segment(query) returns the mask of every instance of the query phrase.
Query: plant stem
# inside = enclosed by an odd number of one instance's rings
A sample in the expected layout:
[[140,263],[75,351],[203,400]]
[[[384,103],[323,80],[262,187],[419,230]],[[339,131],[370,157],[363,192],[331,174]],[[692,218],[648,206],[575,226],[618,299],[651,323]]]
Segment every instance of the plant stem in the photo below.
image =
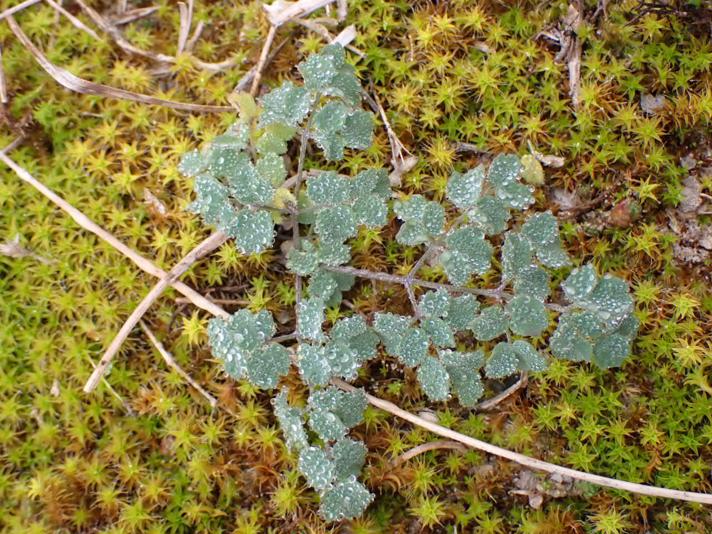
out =
[[[306,157],[307,139],[309,127],[311,123],[311,115],[301,133],[300,140],[300,149],[294,188],[294,198],[298,201],[298,197],[303,175],[303,170]],[[292,220],[293,242],[294,249],[298,249],[300,244],[300,238],[298,217],[299,213],[298,206],[296,206],[292,213],[291,220]],[[301,303],[302,291],[302,277],[296,274],[295,285],[296,301],[297,307]]]

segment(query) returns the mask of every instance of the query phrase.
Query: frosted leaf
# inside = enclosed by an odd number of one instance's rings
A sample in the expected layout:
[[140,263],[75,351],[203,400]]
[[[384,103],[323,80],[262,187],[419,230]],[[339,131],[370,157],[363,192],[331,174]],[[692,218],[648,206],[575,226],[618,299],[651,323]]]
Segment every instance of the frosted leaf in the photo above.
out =
[[481,306],[474,296],[466,294],[452,299],[446,319],[455,332],[461,331],[467,329],[474,319]]
[[429,238],[441,235],[445,221],[445,215],[444,208],[438,203],[427,200],[420,195],[415,195],[404,201],[399,201],[394,204],[394,209],[399,219],[405,221],[396,237],[399,243],[410,245],[415,245],[426,242]]
[[340,293],[338,283],[330,273],[322,270],[319,270],[311,276],[307,290],[310,297],[318,298],[328,303],[329,301],[335,293]]
[[544,301],[550,295],[550,278],[546,271],[538,267],[533,266],[522,270],[514,280],[513,288],[516,294],[527,295],[538,300]]
[[324,347],[303,343],[299,345],[297,354],[299,371],[303,379],[309,386],[327,385],[332,375],[332,370],[326,357]]
[[332,479],[334,478],[335,468],[334,462],[329,459],[326,453],[323,449],[314,446],[303,449],[300,453],[298,464],[299,471],[304,475],[309,485],[318,491],[324,490],[331,486]]
[[229,192],[227,188],[216,179],[208,175],[200,175],[195,178],[194,187],[197,197],[195,201],[188,207],[189,211],[200,214],[207,224],[214,224],[223,230],[237,213],[229,200]]
[[485,172],[483,164],[462,174],[456,171],[452,173],[449,179],[446,190],[448,199],[456,206],[461,209],[465,209],[474,205],[480,196],[485,178]]
[[266,205],[270,204],[274,196],[274,189],[269,180],[261,176],[246,154],[242,153],[238,158],[239,164],[227,176],[229,189],[233,197],[238,200],[241,204],[252,205]]
[[379,228],[383,226],[387,223],[388,209],[384,199],[375,195],[367,195],[356,200],[353,205],[353,213],[358,224],[364,225],[370,228]]
[[472,322],[470,327],[476,339],[483,341],[488,341],[496,338],[505,333],[509,325],[507,317],[501,306],[494,305],[483,309],[479,315]]
[[244,150],[248,146],[249,138],[249,130],[247,126],[241,123],[236,122],[228,128],[224,134],[216,136],[211,142],[211,147],[218,147],[230,149],[236,151]]
[[286,153],[288,147],[288,143],[294,136],[296,132],[296,128],[279,123],[274,123],[264,127],[255,145],[258,153],[263,154],[275,154],[280,155]]
[[448,323],[443,319],[435,317],[422,319],[421,324],[423,329],[431,338],[434,345],[438,347],[455,347],[455,339],[452,331]]
[[307,183],[307,193],[311,201],[318,206],[338,204],[349,200],[351,192],[349,182],[332,171],[325,171],[314,177],[309,179]]
[[287,171],[284,165],[284,158],[276,154],[268,152],[258,159],[255,165],[257,171],[260,176],[271,184],[276,187],[282,184],[286,178],[287,174]]
[[214,177],[218,178],[229,177],[236,173],[243,164],[249,159],[246,154],[228,147],[218,145],[210,147],[207,157],[208,163],[208,170]]
[[366,149],[371,145],[373,133],[373,119],[371,114],[362,110],[350,110],[340,103],[332,101],[326,104],[315,113],[312,123],[311,136],[322,149],[327,160],[336,161],[343,159],[344,155],[344,148]]
[[609,324],[617,324],[633,310],[633,300],[629,293],[629,289],[627,284],[624,280],[610,275],[605,275],[598,283],[587,299],[587,308],[592,309],[605,322]]
[[350,182],[352,198],[356,199],[371,194],[373,194],[383,199],[388,199],[391,194],[391,190],[387,171],[384,169],[367,169],[357,174]]
[[297,66],[304,79],[305,85],[309,90],[320,94],[340,97],[352,105],[356,105],[360,102],[361,88],[359,81],[356,77],[354,68],[346,62],[343,48],[338,43],[325,46],[318,54],[313,54]]
[[338,266],[346,263],[351,259],[350,249],[347,245],[337,242],[322,242],[319,244],[318,255],[320,263],[329,266]]
[[551,268],[559,268],[567,266],[571,263],[567,253],[561,248],[561,244],[557,240],[557,243],[538,248],[536,252],[538,260],[545,266]]
[[348,430],[347,428],[337,415],[328,410],[316,409],[309,409],[309,426],[323,441],[331,441],[343,438],[346,434]]
[[247,377],[250,382],[259,387],[268,389],[276,387],[280,378],[289,372],[290,364],[289,353],[287,349],[276,343],[272,343],[262,350],[254,353],[248,358],[246,367]]
[[511,344],[504,342],[500,342],[494,348],[485,366],[485,372],[488,378],[498,379],[499,378],[504,378],[513,374],[519,369],[519,360],[518,355]]
[[377,346],[379,342],[379,337],[370,327],[367,331],[352,337],[348,341],[351,348],[355,350],[359,358],[363,361],[370,359],[376,356],[377,350]]
[[531,344],[523,340],[517,340],[512,343],[512,347],[516,353],[519,359],[519,369],[523,371],[539,372],[545,370],[548,366],[548,362],[545,357],[540,354]]
[[430,357],[426,357],[419,366],[417,372],[417,378],[423,390],[431,401],[446,401],[449,395],[450,381],[448,373],[444,366],[437,359]]
[[464,353],[447,350],[445,351],[440,351],[440,359],[448,373],[454,390],[458,397],[461,404],[466,407],[470,407],[474,406],[484,393],[484,388],[478,371],[484,363],[484,355],[481,351]]
[[618,334],[611,334],[603,337],[594,347],[592,362],[604,369],[614,367],[620,367],[630,354],[631,348],[631,343],[629,339]]
[[315,230],[323,241],[336,243],[341,243],[347,239],[356,235],[356,222],[352,210],[346,206],[335,206],[318,211],[315,226]]
[[448,292],[443,289],[437,289],[439,290],[426,292],[421,298],[418,307],[420,313],[426,317],[447,317],[451,306],[451,298]]
[[364,485],[357,481],[353,476],[344,481],[337,483],[323,494],[319,511],[322,517],[327,521],[335,521],[343,519],[353,519],[362,515],[368,506],[374,500],[374,495],[369,492]]
[[352,476],[355,477],[359,475],[365,463],[365,459],[367,450],[363,442],[353,440],[348,438],[344,438],[336,442],[332,447],[331,452],[335,467],[335,478],[340,481]]
[[201,153],[197,150],[191,150],[183,155],[178,166],[178,170],[184,175],[190,177],[194,177],[201,173],[207,166],[205,159]]
[[324,310],[325,306],[324,301],[318,298],[311,298],[307,299],[303,299],[297,308],[297,330],[300,336],[306,339],[317,341],[322,341],[325,337],[322,331],[322,324],[324,321]]
[[235,239],[237,248],[244,254],[249,254],[262,252],[266,248],[272,245],[274,236],[274,223],[270,213],[264,210],[259,210],[253,211],[246,209],[239,211],[227,230],[226,233]]
[[363,317],[359,315],[356,316],[340,319],[334,326],[331,331],[331,337],[334,339],[347,339],[364,333],[369,329]]
[[410,326],[411,318],[389,313],[379,313],[375,314],[373,323],[374,329],[379,335],[383,341],[387,352],[391,355],[397,355],[403,337]]
[[521,232],[523,236],[528,239],[534,248],[541,247],[548,245],[556,244],[559,239],[559,232],[557,220],[550,212],[543,212],[534,214],[528,217],[527,221],[522,225]]
[[516,155],[508,154],[506,155],[498,155],[492,162],[489,168],[488,177],[489,182],[497,189],[517,182],[522,167],[519,159]]
[[519,234],[510,232],[505,235],[505,240],[502,249],[502,257],[503,279],[510,280],[516,277],[532,266],[533,256],[533,252],[528,241]]
[[294,248],[290,249],[287,255],[287,261],[286,266],[292,272],[301,276],[306,276],[311,274],[318,268],[319,262],[319,258],[313,244],[309,241],[303,241],[301,244],[301,250]]
[[507,312],[510,318],[510,328],[516,335],[535,337],[541,334],[549,326],[549,318],[544,304],[539,300],[528,295],[517,295],[507,303]]
[[631,313],[621,322],[615,332],[625,338],[631,341],[636,337],[640,324],[639,320]]
[[496,189],[496,194],[499,199],[503,201],[505,205],[511,208],[519,210],[523,210],[533,204],[535,200],[530,187],[519,183],[511,183]]
[[313,101],[312,95],[304,88],[294,85],[292,82],[286,81],[282,85],[266,94],[262,97],[261,102],[263,110],[260,116],[260,125],[268,125],[274,123],[281,123],[293,127],[298,126],[308,114],[311,108]]
[[334,412],[348,428],[353,428],[363,421],[364,412],[368,403],[363,391],[364,390],[358,389],[354,391],[346,392],[339,391],[340,395],[337,407]]
[[398,345],[395,354],[406,366],[413,367],[421,363],[426,356],[429,346],[429,337],[425,331],[415,328],[408,328],[403,332],[402,336],[398,341]]
[[497,235],[503,232],[507,229],[507,223],[510,218],[510,211],[503,201],[491,195],[487,195],[480,198],[474,207],[468,213],[471,222],[481,227],[486,235]]
[[246,363],[250,352],[239,345],[233,341],[239,338],[237,333],[231,331],[229,327],[229,322],[221,318],[214,318],[209,323],[208,330],[209,342],[212,353],[222,361],[226,372],[232,377],[236,379],[243,379],[246,373]]
[[564,313],[559,319],[559,324],[549,340],[550,349],[553,355],[558,358],[576,361],[590,361],[593,354],[593,343],[604,332],[597,319],[593,314],[586,312]]
[[302,417],[303,413],[300,409],[290,406],[287,399],[287,395],[285,391],[281,391],[273,400],[274,412],[286,441],[287,449],[294,450],[298,450],[308,446],[308,439],[303,426]]
[[472,272],[483,276],[490,268],[493,249],[491,245],[479,230],[471,227],[466,227],[455,231],[447,237],[446,242],[449,248],[449,254],[442,256],[440,260],[450,280],[457,285],[464,285]]
[[566,296],[571,302],[578,303],[584,302],[596,286],[598,279],[593,265],[589,263],[585,266],[573,269],[569,276],[562,284],[562,288]]
[[359,357],[358,353],[352,348],[347,340],[338,339],[330,342],[326,347],[325,355],[333,374],[347,380],[352,380],[356,378],[357,372],[363,363]]

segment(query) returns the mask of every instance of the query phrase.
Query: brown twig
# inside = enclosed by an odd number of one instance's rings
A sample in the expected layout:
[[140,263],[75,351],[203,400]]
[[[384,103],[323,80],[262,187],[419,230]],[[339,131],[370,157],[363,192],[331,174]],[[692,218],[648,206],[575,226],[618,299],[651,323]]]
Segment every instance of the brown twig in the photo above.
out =
[[487,411],[491,410],[497,406],[502,402],[514,394],[514,393],[523,388],[528,384],[528,376],[526,372],[522,372],[518,380],[513,384],[503,391],[491,398],[481,402],[474,407],[475,411]]
[[82,79],[68,71],[51,63],[22,30],[12,16],[8,16],[7,21],[11,29],[17,38],[34,57],[40,65],[50,76],[67,89],[81,93],[133,101],[147,104],[164,106],[184,111],[199,112],[219,112],[234,111],[232,107],[226,106],[205,105],[177,102],[112,87],[92,82]]
[[[131,407],[116,391],[106,379],[102,377],[102,381],[107,388],[110,393],[120,402],[126,411],[130,416],[134,416],[136,414]],[[90,357],[88,359],[93,367],[96,368],[96,365]]]
[[91,393],[96,387],[123,343],[141,318],[152,304],[165,290],[169,286],[191,267],[194,263],[220,246],[229,238],[221,232],[215,232],[193,249],[154,286],[139,304],[126,321],[105,352],[94,371],[83,388],[85,393]]
[[[712,504],[712,494],[682,491],[634,483],[575,470],[526,456],[465,435],[422,418],[401,408],[390,402],[366,393],[366,399],[370,404],[395,416],[443,437],[456,441],[473,448],[512,461],[529,468],[550,473],[555,473],[578,480],[601,486],[654,497],[665,498],[707,504]],[[356,391],[357,388],[341,380],[333,379],[332,384],[346,391]]]
[[0,20],[7,18],[18,12],[23,10],[33,5],[41,2],[43,0],[26,0],[17,5],[7,9],[0,13]]
[[173,369],[208,401],[212,408],[216,408],[218,401],[199,384],[177,363],[172,355],[157,338],[145,322],[142,319],[139,323],[142,329],[158,352],[159,352],[167,364]]
[[[162,63],[176,64],[177,60],[175,56],[144,50],[130,43],[123,35],[120,30],[82,0],[74,0],[91,20],[113,39],[117,46],[129,53],[143,57]],[[199,68],[215,72],[219,72],[235,66],[238,60],[234,58],[228,59],[224,61],[215,63],[202,61],[192,56],[193,63]]]
[[0,102],[3,104],[7,104],[9,101],[9,99],[6,82],[6,78],[4,73],[4,69],[2,59],[2,46],[0,46]]
[[79,19],[73,15],[53,0],[45,0],[45,2],[53,8],[58,13],[66,17],[70,22],[73,25],[77,28],[85,32],[97,40],[100,40],[100,38],[95,31],[87,26]]
[[252,96],[256,96],[262,76],[262,72],[267,62],[270,50],[277,32],[277,26],[271,25],[261,51],[258,62],[256,66],[251,86],[250,93]]
[[191,27],[194,7],[194,0],[188,0],[188,5],[184,2],[179,2],[178,4],[180,16],[180,25],[176,56],[182,54],[186,47],[189,36]]
[[465,452],[469,449],[459,442],[452,440],[440,440],[419,445],[407,451],[399,456],[391,462],[391,466],[395,468],[396,467],[419,455],[429,451],[445,449],[456,450],[460,452]]
[[[0,160],[10,167],[19,178],[33,187],[69,215],[78,225],[94,234],[134,262],[137,266],[149,274],[159,278],[165,278],[168,273],[154,264],[148,259],[133,250],[110,233],[93,222],[80,211],[72,206],[30,174],[29,172],[9,158],[6,153],[13,149],[22,140],[18,138],[9,146],[0,152]],[[188,298],[192,303],[214,315],[226,317],[230,315],[216,305],[182,282],[175,280],[171,286]]]

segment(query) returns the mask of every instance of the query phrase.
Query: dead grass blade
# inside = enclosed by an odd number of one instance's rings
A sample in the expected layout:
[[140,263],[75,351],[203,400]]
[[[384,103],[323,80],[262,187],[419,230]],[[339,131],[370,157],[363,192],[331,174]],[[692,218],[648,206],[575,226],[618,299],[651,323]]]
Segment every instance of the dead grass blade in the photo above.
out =
[[70,90],[80,93],[127,100],[153,105],[158,105],[189,112],[212,112],[210,113],[233,111],[230,106],[204,105],[178,102],[133,92],[100,84],[82,79],[68,71],[51,63],[22,30],[13,17],[9,16],[7,21],[12,31],[25,48],[29,51],[44,70],[61,85]]
[[46,0],[44,1],[60,14],[66,17],[70,22],[73,25],[77,28],[85,32],[97,40],[100,40],[100,38],[95,31],[87,26],[79,19],[73,15],[53,0]]
[[0,20],[4,19],[35,4],[39,3],[43,0],[27,0],[17,5],[7,9],[0,14]]

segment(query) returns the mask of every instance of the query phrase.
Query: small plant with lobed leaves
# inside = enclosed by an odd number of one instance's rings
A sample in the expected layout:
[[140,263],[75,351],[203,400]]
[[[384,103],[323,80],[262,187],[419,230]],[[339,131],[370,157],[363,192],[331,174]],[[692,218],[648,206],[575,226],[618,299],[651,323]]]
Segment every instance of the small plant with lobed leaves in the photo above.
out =
[[[367,149],[372,141],[373,115],[361,108],[362,89],[340,46],[330,45],[297,66],[304,84],[286,82],[257,101],[246,95],[237,96],[240,119],[201,151],[192,151],[183,157],[180,171],[194,178],[197,198],[190,208],[230,237],[243,254],[259,253],[278,243],[287,251],[283,266],[295,276],[296,329],[293,335],[275,337],[276,325],[270,312],[241,310],[227,319],[212,319],[208,331],[211,348],[230,376],[273,390],[294,364],[310,393],[305,406],[292,405],[284,388],[272,399],[288,447],[298,453],[298,469],[321,497],[321,513],[327,521],[359,517],[374,497],[358,479],[366,458],[366,445],[348,437],[349,430],[361,422],[367,402],[362,390],[340,390],[341,380],[354,381],[362,365],[384,352],[415,371],[423,391],[431,401],[447,401],[454,395],[464,407],[473,407],[484,394],[483,379],[502,379],[519,372],[538,372],[548,367],[549,356],[541,349],[547,345],[554,358],[590,362],[602,368],[619,366],[627,357],[638,328],[627,283],[610,275],[600,277],[590,264],[572,269],[559,288],[553,290],[551,273],[573,265],[562,245],[557,220],[550,211],[518,216],[534,203],[533,189],[521,180],[524,168],[518,155],[505,154],[465,172],[453,172],[448,181],[445,205],[420,195],[394,195],[385,169],[365,169],[351,178],[332,171],[304,170],[308,142],[314,141],[328,161],[342,161],[350,149]],[[423,247],[424,251],[407,276],[352,268],[350,241],[362,226],[378,230],[390,222],[391,209],[401,224],[395,240],[407,247]],[[359,277],[403,285],[407,291],[413,314],[401,315],[382,310],[369,317],[357,314],[337,320],[328,332],[323,329],[326,308],[338,306]],[[429,282],[416,277],[425,262],[439,267],[446,282]],[[296,175],[290,178],[285,156],[293,140],[300,139]],[[501,283],[492,289],[475,284],[495,270],[499,270]]]

